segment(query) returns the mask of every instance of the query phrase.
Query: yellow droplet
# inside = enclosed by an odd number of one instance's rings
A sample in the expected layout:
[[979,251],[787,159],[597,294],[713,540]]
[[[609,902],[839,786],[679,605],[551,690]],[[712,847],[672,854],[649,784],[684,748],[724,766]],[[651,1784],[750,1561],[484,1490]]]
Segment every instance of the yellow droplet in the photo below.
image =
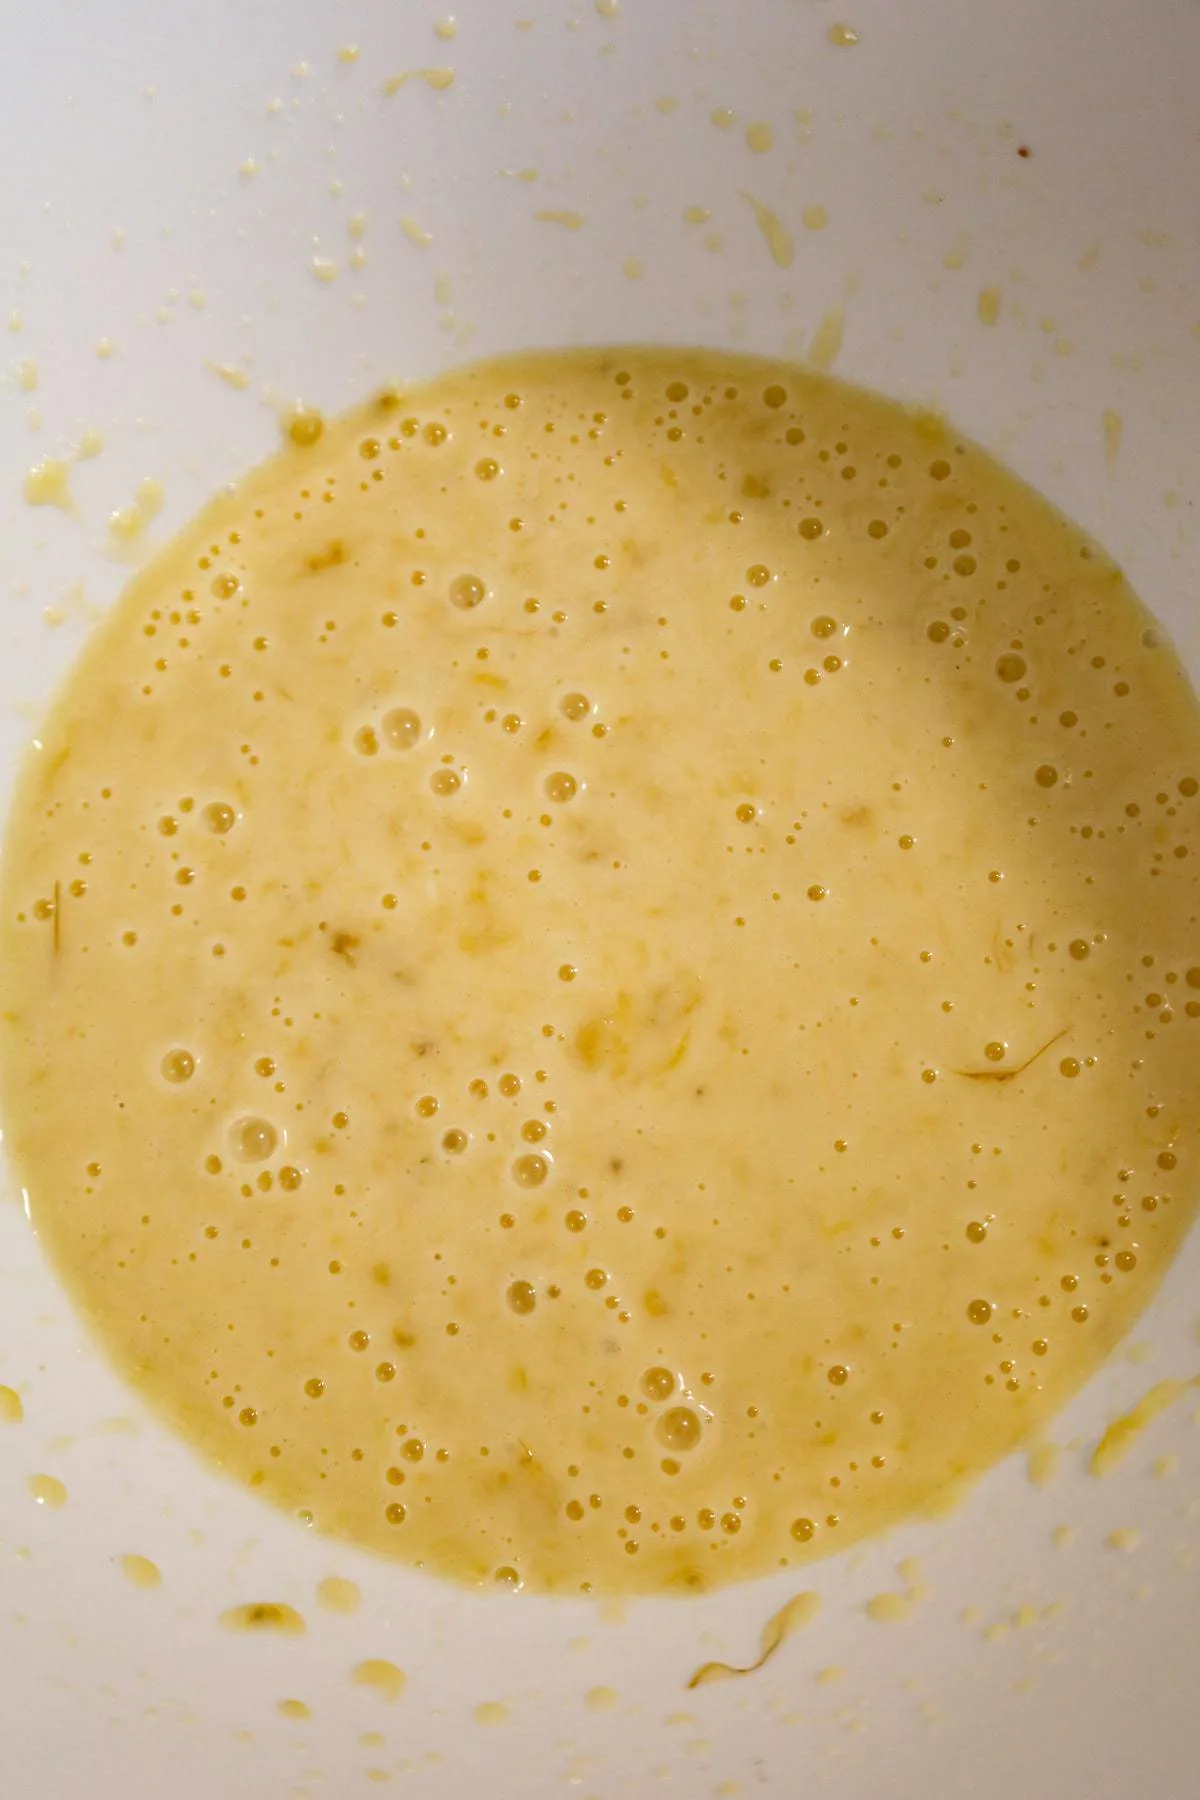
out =
[[887,1623],[901,1623],[908,1618],[912,1609],[913,1599],[911,1594],[891,1591],[876,1594],[867,1601],[864,1608],[867,1618],[874,1622]]
[[541,210],[535,213],[535,218],[540,221],[556,224],[573,231],[581,229],[585,221],[582,214],[573,210]]
[[351,1672],[351,1680],[355,1685],[372,1689],[385,1701],[392,1703],[399,1699],[406,1685],[406,1674],[397,1666],[387,1659],[369,1659],[355,1665]]
[[452,69],[441,67],[426,67],[408,71],[388,78],[383,85],[382,91],[385,96],[392,96],[400,91],[410,82],[421,82],[435,92],[443,92],[453,85],[455,77]]
[[790,268],[794,259],[794,241],[791,234],[773,210],[744,191],[741,196],[752,208],[756,222],[776,266],[783,269]]
[[258,1632],[286,1635],[303,1635],[306,1628],[304,1618],[295,1608],[285,1603],[259,1602],[241,1604],[225,1610],[220,1616],[220,1625],[232,1631],[253,1633]]
[[979,292],[977,300],[977,315],[981,323],[987,326],[995,326],[999,319],[1001,310],[1001,293],[997,286],[985,286]]
[[61,1509],[67,1503],[68,1491],[64,1483],[57,1478],[46,1474],[34,1474],[27,1478],[27,1489],[37,1504],[53,1510]]
[[47,457],[28,471],[25,478],[23,492],[26,502],[32,506],[51,506],[70,514],[76,510],[70,488],[71,463],[68,459]]
[[155,1563],[146,1557],[135,1554],[127,1554],[120,1557],[120,1566],[123,1573],[132,1585],[146,1591],[157,1589],[162,1583],[161,1572]]

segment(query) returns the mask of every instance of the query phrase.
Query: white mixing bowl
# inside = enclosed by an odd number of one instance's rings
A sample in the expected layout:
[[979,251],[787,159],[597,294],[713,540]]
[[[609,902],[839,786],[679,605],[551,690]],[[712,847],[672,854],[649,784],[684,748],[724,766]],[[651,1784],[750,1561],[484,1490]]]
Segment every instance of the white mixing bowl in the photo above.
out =
[[[517,346],[647,339],[700,341],[801,357],[842,337],[837,372],[942,409],[1103,539],[1200,669],[1200,256],[1199,7],[1176,0],[742,0],[453,0],[453,26],[430,0],[45,0],[6,12],[0,92],[7,152],[0,212],[0,469],[0,765],[9,780],[44,697],[125,575],[105,551],[107,522],[148,477],[166,492],[152,536],[172,531],[209,492],[272,448],[286,402],[340,408],[378,384]],[[247,1800],[367,1793],[376,1782],[428,1800],[468,1796],[779,1795],[1177,1800],[1197,1790],[1195,1696],[1200,1667],[1200,1393],[1184,1394],[1105,1482],[1088,1474],[1089,1453],[1106,1424],[1158,1381],[1198,1371],[1195,1236],[1138,1332],[1054,1426],[1058,1473],[1035,1486],[1021,1457],[995,1470],[951,1513],[813,1569],[822,1615],[751,1678],[685,1692],[686,1676],[707,1656],[750,1661],[763,1624],[801,1583],[783,1576],[690,1601],[597,1605],[461,1591],[322,1539],[255,1501],[167,1434],[105,1365],[44,1259],[14,1192],[0,1214],[0,1382],[20,1394],[25,1421],[0,1424],[0,1754],[5,1800]],[[230,1635],[217,1622],[227,1605],[287,1601],[308,1621],[304,1636]],[[47,457],[72,457],[73,514],[26,503],[25,474]],[[353,1664],[386,1656],[409,1674],[396,1704],[348,1681]],[[354,1617],[321,1610],[315,1585],[335,1573],[363,1590]],[[889,1589],[916,1596],[906,1623],[872,1621],[863,1602]],[[793,244],[773,255],[746,195],[775,211]],[[163,1574],[154,1592],[126,1579],[124,1555],[150,1557]],[[29,1476],[61,1480],[67,1504],[37,1505]],[[770,150],[747,141],[753,124],[770,126]]]

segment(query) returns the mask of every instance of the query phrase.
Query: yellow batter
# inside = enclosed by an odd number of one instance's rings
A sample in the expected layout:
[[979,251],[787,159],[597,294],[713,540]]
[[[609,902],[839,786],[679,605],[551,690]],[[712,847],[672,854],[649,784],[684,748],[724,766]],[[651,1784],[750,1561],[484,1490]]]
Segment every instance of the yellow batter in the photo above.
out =
[[494,362],[374,403],[332,425],[301,415],[285,453],[217,500],[133,586],[84,654],[19,789],[4,866],[1,1008],[7,1133],[37,1228],[110,1353],[167,1416],[234,1475],[328,1531],[465,1581],[575,1592],[699,1589],[826,1553],[927,1503],[1016,1444],[1091,1372],[1148,1298],[1191,1218],[1200,1093],[1200,940],[1196,925],[1200,722],[1180,667],[1112,564],[1046,504],[936,422],[804,371],[723,354],[631,349]]

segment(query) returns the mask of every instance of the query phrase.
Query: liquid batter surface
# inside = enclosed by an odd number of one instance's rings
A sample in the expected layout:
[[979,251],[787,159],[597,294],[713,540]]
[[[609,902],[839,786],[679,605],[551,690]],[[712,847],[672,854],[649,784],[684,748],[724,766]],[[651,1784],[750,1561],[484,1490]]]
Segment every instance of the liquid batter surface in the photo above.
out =
[[919,1508],[1015,1446],[1089,1374],[1146,1301],[1191,1218],[1200,1084],[1200,939],[1196,924],[1200,724],[1180,666],[1112,564],[1057,513],[937,422],[796,368],[708,353],[630,349],[481,364],[328,424],[304,414],[285,453],[218,500],[128,591],[64,689],[17,797],[4,868],[0,995],[6,1131],[37,1228],[112,1356],[177,1426],[232,1474],[331,1533],[468,1581],[572,1592],[691,1590],[809,1560]]

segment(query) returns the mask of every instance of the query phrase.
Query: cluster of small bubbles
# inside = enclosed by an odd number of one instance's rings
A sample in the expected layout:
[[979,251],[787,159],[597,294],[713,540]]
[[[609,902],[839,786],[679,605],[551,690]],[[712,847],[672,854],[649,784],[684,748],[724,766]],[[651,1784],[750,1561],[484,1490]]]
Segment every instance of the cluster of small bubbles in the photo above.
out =
[[447,767],[440,767],[431,773],[429,779],[429,787],[436,796],[444,798],[456,794],[463,785],[463,775],[457,770]]
[[564,696],[560,702],[560,710],[564,717],[573,722],[579,722],[590,715],[592,708],[591,702],[586,695],[578,692],[573,692]]
[[557,803],[566,803],[574,798],[578,790],[578,784],[574,776],[564,771],[555,771],[547,776],[544,785],[544,791],[550,800]]
[[213,802],[205,806],[201,815],[206,828],[215,835],[223,835],[229,832],[236,822],[236,810],[226,802]]
[[419,742],[422,732],[421,720],[417,712],[405,707],[390,709],[383,717],[380,728],[384,741],[390,749],[398,751],[410,750]]
[[452,605],[460,610],[469,611],[478,607],[487,597],[486,585],[479,576],[469,573],[464,573],[455,577],[450,584],[449,595]]
[[193,1054],[185,1048],[175,1048],[165,1054],[160,1065],[163,1078],[170,1083],[177,1084],[188,1082],[195,1071],[196,1064]]
[[272,1155],[279,1142],[279,1134],[276,1128],[270,1121],[258,1116],[246,1116],[235,1122],[231,1135],[234,1151],[240,1160],[250,1163],[263,1161]]
[[506,1292],[506,1300],[510,1310],[519,1315],[528,1315],[534,1311],[536,1304],[536,1294],[532,1284],[525,1280],[514,1280],[509,1286]]
[[518,1185],[527,1188],[536,1188],[544,1183],[549,1173],[549,1159],[546,1154],[539,1152],[531,1152],[517,1156],[512,1165],[512,1175]]
[[660,1442],[669,1450],[679,1452],[691,1451],[699,1444],[702,1433],[701,1418],[691,1407],[675,1406],[668,1409],[659,1419],[656,1429]]

